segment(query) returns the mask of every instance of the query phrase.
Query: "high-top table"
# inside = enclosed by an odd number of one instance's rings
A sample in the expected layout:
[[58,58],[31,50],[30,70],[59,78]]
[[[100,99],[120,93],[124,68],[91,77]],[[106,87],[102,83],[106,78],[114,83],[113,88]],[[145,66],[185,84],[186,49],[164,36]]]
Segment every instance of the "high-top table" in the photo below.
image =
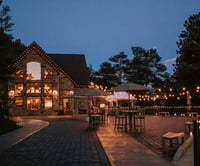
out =
[[[128,124],[126,124],[126,130],[127,132],[127,127],[129,127],[129,128],[132,133],[133,125],[134,127],[134,131],[136,131],[135,118],[135,116],[138,111],[136,110],[122,110],[121,112],[126,114],[126,116],[128,119]],[[133,118],[133,122],[132,120]]]

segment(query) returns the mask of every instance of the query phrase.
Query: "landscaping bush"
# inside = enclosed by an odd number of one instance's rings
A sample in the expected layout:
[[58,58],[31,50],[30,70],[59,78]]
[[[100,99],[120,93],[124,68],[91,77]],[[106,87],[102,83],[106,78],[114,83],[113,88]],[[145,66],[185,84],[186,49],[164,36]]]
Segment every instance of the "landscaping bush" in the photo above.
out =
[[1,118],[0,121],[0,135],[16,129],[20,127],[22,126],[17,125],[17,123],[15,121],[4,118]]

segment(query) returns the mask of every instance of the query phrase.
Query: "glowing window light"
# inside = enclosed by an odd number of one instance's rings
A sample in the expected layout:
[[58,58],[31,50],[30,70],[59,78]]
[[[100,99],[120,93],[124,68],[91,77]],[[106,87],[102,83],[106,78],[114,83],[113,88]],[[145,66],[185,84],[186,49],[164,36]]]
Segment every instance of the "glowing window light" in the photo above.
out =
[[27,74],[26,72],[27,76],[27,80],[41,80],[41,64],[37,62],[28,62],[26,68],[27,66]]
[[53,102],[49,101],[45,103],[45,107],[52,107],[52,103]]

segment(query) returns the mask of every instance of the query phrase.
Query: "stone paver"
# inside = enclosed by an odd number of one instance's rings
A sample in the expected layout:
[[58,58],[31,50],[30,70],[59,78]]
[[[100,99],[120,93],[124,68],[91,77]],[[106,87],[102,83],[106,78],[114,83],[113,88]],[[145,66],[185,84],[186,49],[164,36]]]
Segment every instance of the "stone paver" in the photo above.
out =
[[[168,132],[184,132],[185,128],[184,123],[187,121],[192,120],[188,117],[184,117],[176,116],[177,117],[171,116],[167,117],[161,116],[147,116],[149,115],[145,116],[145,132],[129,134],[138,140],[140,142],[146,146],[159,155],[163,155],[162,151],[161,136]],[[114,117],[110,117],[111,123],[114,123]],[[167,158],[167,159],[171,160],[171,158],[168,158],[169,156],[164,156],[162,157],[167,157]],[[189,135],[186,134],[185,137],[186,140]]]
[[1,135],[0,136],[0,153],[11,147],[16,144],[22,141],[28,137],[32,135],[40,130],[45,127],[49,125],[49,123],[45,121],[37,119],[27,119],[19,117],[15,117],[14,119],[18,124],[19,125],[24,126],[21,128],[19,128],[11,132]]
[[88,123],[83,121],[77,120],[72,120],[64,118],[56,119],[52,118],[50,119],[45,119],[50,123],[47,127],[32,135],[23,141],[17,144],[0,155],[0,160],[1,166],[56,166],[64,166],[68,165],[73,166],[89,166],[87,165],[95,166],[99,166],[110,165],[110,164],[99,141],[95,131],[88,130]]
[[194,146],[192,144],[186,152],[185,152],[184,156],[181,157],[180,160],[176,161],[171,162],[176,166],[194,166],[194,148],[193,150]]
[[[31,119],[28,120],[28,128],[23,127],[25,133],[21,132],[22,130],[17,130],[11,133],[9,138],[7,134],[3,140],[1,135],[0,138],[0,144],[4,145],[6,138],[11,141],[19,139],[23,134],[27,135],[24,141],[17,141],[18,144],[9,144],[9,147],[14,146],[0,154],[0,165],[3,166],[25,166],[29,165],[38,166],[42,166],[49,165],[47,166],[74,165],[84,165],[82,166],[91,165],[105,165],[120,166],[155,166],[160,165],[165,166],[169,166],[172,164],[166,158],[164,159],[162,155],[161,140],[161,136],[165,133],[169,131],[179,132],[184,130],[184,122],[190,120],[186,117],[168,117],[146,116],[146,130],[144,133],[140,134],[129,135],[123,132],[113,130],[114,128],[113,123],[114,117],[109,117],[109,121],[108,125],[103,126],[97,131],[98,137],[97,137],[96,132],[88,129],[88,122],[85,121],[85,117],[79,118],[83,120],[74,120],[61,116],[51,116],[47,117],[28,117],[31,118],[35,118],[42,119],[49,122],[49,126],[41,130],[42,120],[33,120],[38,122],[34,131],[40,131],[34,134],[30,132],[33,128]],[[1,145],[0,150],[3,150]],[[102,143],[104,150],[101,145]],[[110,163],[107,158],[108,156]],[[101,143],[99,141],[100,138]],[[105,154],[106,151],[107,156]]]
[[133,137],[123,132],[118,131],[114,131],[114,126],[112,123],[112,116],[111,118],[111,124],[110,122],[108,126],[103,126],[99,128],[101,129],[97,131],[98,135],[107,155],[110,160],[112,165],[115,166],[162,166],[172,166],[172,164],[168,161],[163,159],[162,157],[155,153],[144,145],[142,144]]
[[[121,139],[123,138],[123,141],[117,143],[121,146],[121,147],[126,145],[127,149],[129,148],[131,150],[126,150],[130,152],[130,155],[133,151],[130,147],[135,150],[139,152],[140,152],[141,156],[137,156],[137,160],[135,160],[129,161],[128,166],[131,162],[139,165],[148,165],[143,159],[142,155],[146,156],[148,160],[148,154],[145,149],[147,148],[153,152],[154,152],[157,157],[153,158],[156,163],[157,159],[158,156],[161,160],[165,160],[169,164],[172,160],[173,156],[175,152],[174,150],[163,154],[162,149],[162,143],[161,139],[162,135],[169,131],[176,132],[183,132],[185,128],[184,123],[187,121],[192,120],[188,117],[184,117],[176,116],[178,117],[169,116],[171,117],[153,116],[145,116],[145,123],[146,128],[145,132],[141,133],[133,134],[129,134],[130,136],[138,141],[144,145],[145,145],[145,147],[142,151],[138,150],[138,144],[133,142],[134,141],[130,140],[128,141],[131,142],[132,141],[132,145],[128,144],[129,143],[124,144],[124,136],[122,137],[123,132],[113,132],[114,126],[112,126],[114,122],[114,117],[109,117],[110,122],[108,126],[105,126],[102,130],[102,132],[100,132],[99,131],[101,143],[102,141],[106,152],[111,156],[110,158],[114,160],[118,160],[114,157],[116,156],[110,148],[111,146],[108,141],[110,136],[106,136],[105,131],[106,130],[110,130],[111,135],[113,134],[112,138],[115,138],[115,140],[120,139],[120,137],[116,135],[121,135]],[[189,163],[191,166],[193,162],[193,156],[191,155],[187,155],[187,157],[185,157],[179,161],[175,163],[181,165],[185,166]],[[189,135],[190,134],[186,134],[184,139],[187,139]],[[113,145],[114,144],[118,141],[113,141]],[[135,154],[134,152],[132,156],[136,155]],[[154,163],[150,162],[150,165]],[[109,143],[104,143],[104,142],[108,142]],[[120,159],[123,160],[123,157]],[[174,161],[173,164],[175,164]],[[159,165],[158,162],[157,165]]]
[[[148,116],[144,117],[146,118],[146,129],[144,133],[136,134],[133,135],[136,139],[145,145],[156,153],[163,156],[167,159],[171,160],[173,155],[175,151],[171,151],[170,153],[166,154],[163,155],[162,150],[162,143],[161,139],[162,135],[163,135],[168,132],[184,132],[185,128],[185,127],[184,123],[189,120],[191,120],[191,119],[187,117],[183,117],[177,116],[178,117],[171,116],[167,117],[159,116]],[[185,140],[188,138],[189,134],[185,134]]]

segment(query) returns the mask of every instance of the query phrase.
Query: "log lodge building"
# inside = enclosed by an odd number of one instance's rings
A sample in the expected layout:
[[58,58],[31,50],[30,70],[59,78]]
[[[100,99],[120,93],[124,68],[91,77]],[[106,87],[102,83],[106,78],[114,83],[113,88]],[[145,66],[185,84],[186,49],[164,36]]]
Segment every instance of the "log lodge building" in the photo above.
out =
[[84,88],[87,88],[89,84],[89,71],[87,67],[84,55],[80,54],[48,54],[34,41],[13,63],[9,68],[14,67],[15,71],[16,71],[14,75],[15,79],[9,82],[8,83],[8,92],[9,98],[8,102],[10,114],[13,115],[38,115],[42,114],[47,115],[56,114],[58,110],[63,110],[65,115],[70,113],[70,109],[76,107],[73,99],[68,97]]

